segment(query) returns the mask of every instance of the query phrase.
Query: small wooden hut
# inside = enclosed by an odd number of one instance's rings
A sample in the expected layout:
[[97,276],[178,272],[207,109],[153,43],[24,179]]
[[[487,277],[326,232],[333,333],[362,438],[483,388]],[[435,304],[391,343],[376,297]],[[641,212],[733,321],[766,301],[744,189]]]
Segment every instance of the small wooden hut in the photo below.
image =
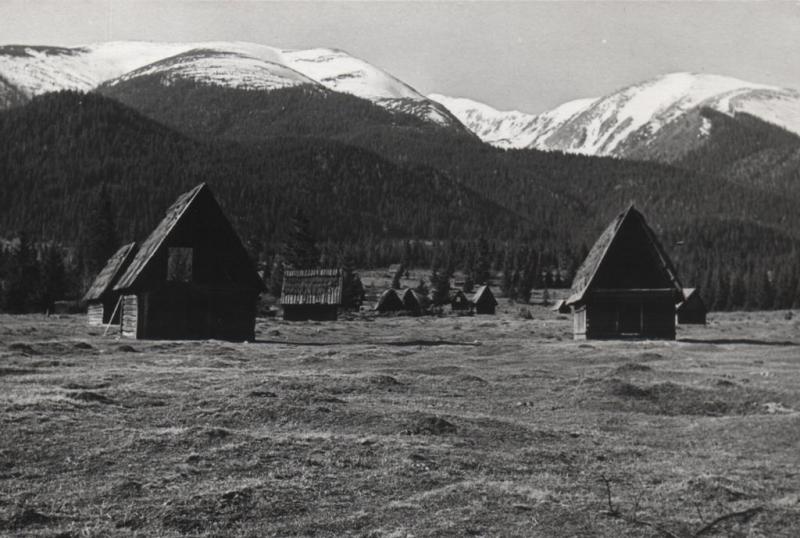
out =
[[450,289],[448,293],[448,301],[453,311],[463,312],[471,310],[473,306],[472,302],[467,297],[463,291],[459,289]]
[[335,321],[338,316],[338,310],[342,302],[343,277],[340,269],[301,269],[299,270],[287,270],[284,275],[282,294],[280,300],[283,310],[283,319],[289,321],[304,321],[308,320],[327,321]]
[[415,315],[420,315],[426,312],[430,305],[431,301],[428,297],[411,288],[407,288],[403,292],[401,296],[405,310]]
[[254,336],[256,305],[259,293],[264,291],[264,285],[239,238],[206,184],[201,184],[180,196],[168,210],[166,215],[142,245],[128,268],[115,287],[123,295],[121,327],[122,335],[143,339],[195,339],[212,338],[228,340],[252,340]]
[[381,293],[374,309],[379,312],[397,312],[405,309],[402,300],[396,289],[390,288]]
[[87,320],[89,325],[96,326],[110,324],[119,324],[120,316],[120,293],[113,288],[132,261],[136,252],[136,243],[129,243],[120,248],[112,255],[99,273],[82,299],[87,305]]
[[495,314],[498,303],[489,286],[487,285],[482,285],[476,290],[472,298],[476,314],[484,314],[493,315]]
[[676,305],[677,324],[706,324],[707,307],[701,297],[697,288],[684,288],[682,291],[682,301]]
[[624,337],[670,339],[675,339],[675,303],[684,293],[674,267],[641,213],[631,205],[605,229],[576,273],[570,296],[565,303],[573,309],[573,327],[575,339],[620,338]]

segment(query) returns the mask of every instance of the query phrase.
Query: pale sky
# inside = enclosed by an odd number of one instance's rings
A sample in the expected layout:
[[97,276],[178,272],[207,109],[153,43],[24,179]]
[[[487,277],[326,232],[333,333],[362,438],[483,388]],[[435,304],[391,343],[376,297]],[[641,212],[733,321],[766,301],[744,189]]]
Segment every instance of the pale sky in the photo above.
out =
[[187,41],[222,40],[250,41],[285,48],[329,47],[342,49],[392,73],[421,92],[473,98],[501,109],[515,109],[537,113],[572,99],[601,95],[660,74],[682,71],[719,74],[751,81],[800,89],[800,1],[768,2],[277,2],[230,0],[0,0],[0,44],[38,44],[70,46],[108,40]]

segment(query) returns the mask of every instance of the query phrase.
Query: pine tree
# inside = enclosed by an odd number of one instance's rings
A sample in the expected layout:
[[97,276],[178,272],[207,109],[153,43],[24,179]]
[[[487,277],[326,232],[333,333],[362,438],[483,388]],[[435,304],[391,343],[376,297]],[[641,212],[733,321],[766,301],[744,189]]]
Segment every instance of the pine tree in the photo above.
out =
[[267,287],[270,294],[277,299],[279,299],[282,293],[282,289],[284,277],[284,262],[281,256],[276,256],[271,270],[269,283]]
[[82,257],[84,264],[84,278],[89,281],[99,272],[119,246],[113,207],[105,184],[103,184],[95,196],[87,213],[82,228],[81,239],[82,249]]
[[757,297],[757,307],[760,309],[771,309],[774,302],[775,296],[775,292],[770,273],[768,271],[764,271],[761,276]]
[[316,240],[311,230],[309,221],[301,209],[298,209],[292,218],[289,232],[285,242],[283,255],[286,265],[294,269],[305,269],[314,268],[319,265],[321,253],[316,244]]
[[55,301],[65,296],[67,289],[67,278],[65,266],[61,250],[54,246],[49,246],[44,252],[42,256],[41,270],[42,280],[41,288],[42,292],[42,309],[52,311]]
[[743,274],[737,272],[732,277],[729,290],[729,298],[727,302],[727,307],[732,310],[739,310],[745,307],[747,294],[745,280],[742,275]]
[[13,313],[23,313],[36,310],[41,305],[41,277],[35,253],[26,236],[22,233],[17,247],[9,257],[7,264],[7,279],[5,287],[3,310]]
[[391,287],[394,289],[398,290],[402,287],[401,283],[401,279],[405,271],[403,264],[400,264],[395,272],[393,276]]

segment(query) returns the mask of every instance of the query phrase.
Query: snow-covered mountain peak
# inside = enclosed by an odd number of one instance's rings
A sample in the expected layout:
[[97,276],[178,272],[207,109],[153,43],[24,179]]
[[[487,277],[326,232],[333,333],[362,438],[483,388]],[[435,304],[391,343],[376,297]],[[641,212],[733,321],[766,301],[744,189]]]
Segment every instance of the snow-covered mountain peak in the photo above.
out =
[[301,85],[320,86],[317,82],[281,64],[260,59],[240,52],[215,50],[202,48],[188,51],[147,65],[129,72],[106,83],[110,86],[141,77],[158,76],[162,84],[168,85],[178,79],[189,80],[204,84],[240,89],[271,90]]
[[[800,134],[800,92],[719,75],[679,72],[664,75],[626,87],[600,98],[571,101],[545,113],[534,115],[516,111],[503,112],[470,100],[450,98],[436,94],[429,96],[448,107],[461,121],[486,142],[502,147],[527,147],[595,155],[646,156],[650,145],[664,132],[664,137],[674,136],[677,131],[685,132],[689,138],[700,140],[709,135],[711,126],[700,117],[700,109],[709,108],[731,115],[744,112]],[[675,122],[686,119],[680,126]]]
[[523,148],[531,146],[536,141],[591,105],[596,99],[581,99],[565,103],[546,113],[538,115],[513,110],[509,111],[500,111],[488,105],[466,98],[455,98],[437,94],[429,94],[429,98],[444,105],[464,124],[484,141],[498,147],[509,148]]
[[[182,43],[127,41],[113,41],[68,48],[15,45],[0,46],[0,103],[11,103],[47,92],[67,89],[89,91],[103,84],[117,83],[145,73],[162,73],[165,83],[179,76],[211,84],[269,90],[293,85],[315,83],[334,91],[346,93],[369,100],[387,109],[406,111],[433,123],[461,127],[458,121],[442,106],[429,100],[408,85],[381,69],[338,49],[318,48],[303,50],[288,50],[249,42],[198,42]],[[196,50],[206,51],[204,55],[180,56]]]
[[424,101],[425,97],[408,85],[382,70],[362,60],[337,49],[318,48],[305,50],[282,50],[282,59],[285,64],[335,91],[343,92],[370,99],[410,99]]

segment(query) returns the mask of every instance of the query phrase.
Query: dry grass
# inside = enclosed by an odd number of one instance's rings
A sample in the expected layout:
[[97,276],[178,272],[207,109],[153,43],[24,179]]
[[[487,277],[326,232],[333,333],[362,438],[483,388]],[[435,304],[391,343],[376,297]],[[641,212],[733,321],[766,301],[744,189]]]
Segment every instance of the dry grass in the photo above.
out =
[[800,323],[775,313],[713,315],[709,327],[681,329],[678,342],[572,342],[568,318],[533,307],[533,319],[521,320],[516,306],[506,306],[498,317],[385,318],[327,323],[260,322],[257,343],[121,341],[84,326],[82,318],[0,317],[0,534],[12,536],[656,536],[690,536],[721,515],[763,506],[764,510],[722,520],[702,536],[796,536],[800,525]]

